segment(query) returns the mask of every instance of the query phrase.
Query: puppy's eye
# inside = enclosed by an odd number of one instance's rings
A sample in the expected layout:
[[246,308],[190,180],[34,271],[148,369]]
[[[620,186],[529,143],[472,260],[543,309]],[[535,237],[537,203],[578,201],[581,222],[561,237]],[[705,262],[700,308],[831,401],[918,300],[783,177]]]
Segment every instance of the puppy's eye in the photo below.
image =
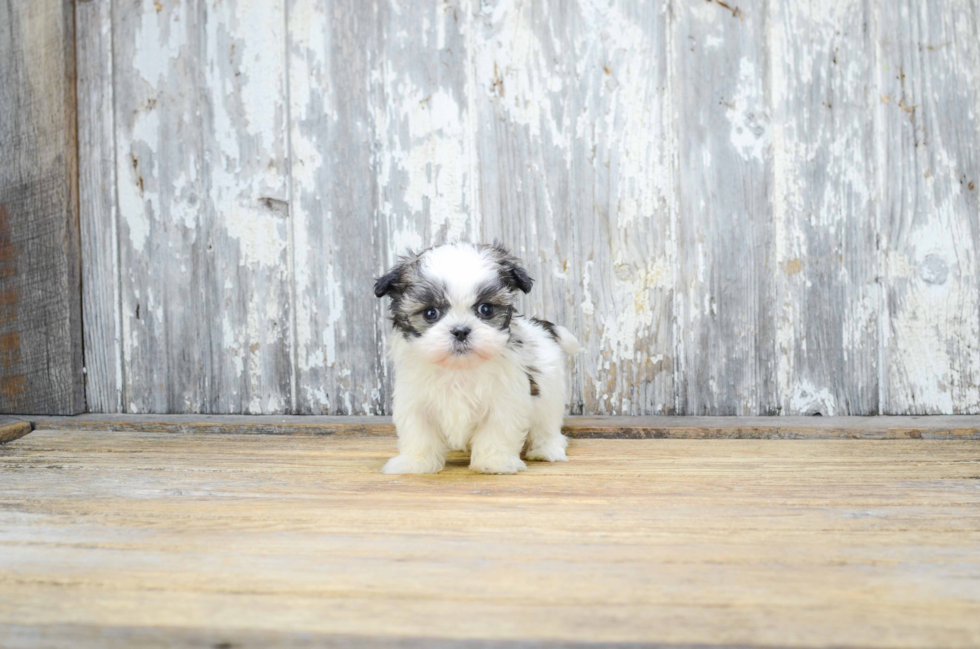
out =
[[483,303],[478,306],[478,313],[481,317],[485,318],[489,318],[493,316],[494,312],[494,306],[487,303]]
[[423,312],[423,316],[425,320],[429,322],[433,322],[438,319],[439,315],[439,310],[433,307],[430,307]]

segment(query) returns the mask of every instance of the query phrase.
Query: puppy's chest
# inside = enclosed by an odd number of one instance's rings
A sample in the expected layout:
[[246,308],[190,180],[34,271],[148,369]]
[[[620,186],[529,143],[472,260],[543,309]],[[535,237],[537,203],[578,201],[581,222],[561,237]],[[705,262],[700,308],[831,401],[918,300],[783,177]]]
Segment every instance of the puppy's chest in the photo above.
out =
[[490,406],[490,393],[480,389],[479,383],[464,375],[441,385],[431,404],[431,411],[450,447],[455,450],[466,450],[473,432],[486,417]]

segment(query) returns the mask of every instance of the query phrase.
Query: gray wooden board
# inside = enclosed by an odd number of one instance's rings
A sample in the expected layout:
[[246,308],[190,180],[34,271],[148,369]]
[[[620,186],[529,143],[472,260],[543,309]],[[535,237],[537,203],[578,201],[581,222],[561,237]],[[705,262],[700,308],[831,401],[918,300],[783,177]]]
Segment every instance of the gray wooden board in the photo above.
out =
[[881,258],[886,303],[882,331],[883,412],[924,414],[977,412],[980,407],[980,204],[980,44],[978,37],[980,6],[975,0],[948,0],[941,2],[901,2],[879,10],[878,142],[882,164],[880,223],[882,247]]
[[577,333],[585,349],[572,376],[570,405],[572,413],[641,414],[675,413],[673,312],[676,208],[671,93],[667,52],[668,30],[667,2],[620,2],[600,6],[578,2],[565,7],[520,2],[485,7],[475,29],[477,97],[483,232],[485,240],[499,238],[529,261],[529,272],[538,281],[527,302],[527,312],[566,324]]
[[569,410],[580,415],[980,413],[980,305],[977,153],[980,137],[980,55],[977,0],[931,0],[892,8],[866,0],[839,0],[812,6],[789,2],[649,1],[576,2],[279,0],[267,3],[94,0],[77,4],[82,157],[91,167],[81,175],[88,387],[91,409],[124,412],[389,414],[391,371],[383,353],[390,332],[370,284],[402,252],[448,241],[500,239],[525,259],[537,284],[521,308],[571,327],[585,350],[569,363]]
[[81,228],[82,292],[85,351],[87,410],[95,412],[119,412],[122,408],[123,375],[118,250],[118,215],[116,202],[113,83],[112,28],[111,1],[94,0],[75,4],[77,82],[79,181],[79,216]]
[[73,8],[71,0],[40,0],[27,3],[0,2],[0,219],[0,412],[14,413],[37,412],[72,414],[84,410],[78,212],[77,154],[75,109]]
[[117,135],[116,160],[119,199],[124,371],[123,410],[151,412],[258,412],[292,410],[291,285],[288,262],[289,229],[284,42],[285,16],[283,2],[260,3],[238,13],[236,4],[217,2],[160,3],[151,1],[113,5]]
[[[779,417],[619,416],[586,417],[574,416],[564,419],[564,434],[575,438],[644,439],[980,439],[980,416],[954,416],[800,417]],[[391,435],[395,432],[390,417],[364,416],[326,416],[142,415],[118,414],[112,415],[87,414],[71,417],[29,417],[35,428],[54,430],[183,433],[292,435]]]
[[112,46],[115,125],[115,162],[117,187],[121,328],[123,363],[122,409],[135,412],[207,412],[214,409],[211,397],[213,345],[211,326],[227,305],[211,305],[208,278],[214,244],[210,238],[207,203],[210,179],[206,172],[204,120],[208,107],[204,83],[204,9],[198,2],[165,3],[112,3]]
[[678,409],[682,413],[731,415],[774,414],[778,413],[774,309],[775,261],[771,251],[773,240],[771,109],[766,76],[771,60],[765,44],[768,3],[754,2],[737,9],[713,2],[681,2],[677,6],[672,52],[677,78],[675,105],[678,135],[679,212],[677,238],[677,333]]
[[775,312],[779,405],[782,413],[794,415],[862,415],[878,413],[878,328],[880,308],[875,218],[875,160],[873,114],[878,98],[874,94],[874,44],[871,5],[867,0],[847,0],[810,4],[785,0],[770,4],[769,31],[774,179],[775,267],[771,268],[777,287]]
[[287,54],[289,69],[290,137],[292,156],[291,222],[293,226],[294,263],[296,412],[314,414],[380,414],[385,412],[387,397],[382,356],[383,310],[372,294],[373,278],[380,275],[385,261],[379,207],[383,200],[380,191],[377,121],[387,107],[380,82],[384,62],[378,14],[370,3],[350,1],[292,0],[288,4]]

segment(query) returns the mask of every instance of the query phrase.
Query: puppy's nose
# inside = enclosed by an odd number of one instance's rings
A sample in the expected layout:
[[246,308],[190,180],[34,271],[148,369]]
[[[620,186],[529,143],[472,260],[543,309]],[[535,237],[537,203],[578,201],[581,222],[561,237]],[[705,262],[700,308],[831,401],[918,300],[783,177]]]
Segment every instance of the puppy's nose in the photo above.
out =
[[468,335],[471,331],[470,327],[459,326],[452,328],[451,332],[456,339],[461,342],[465,341]]

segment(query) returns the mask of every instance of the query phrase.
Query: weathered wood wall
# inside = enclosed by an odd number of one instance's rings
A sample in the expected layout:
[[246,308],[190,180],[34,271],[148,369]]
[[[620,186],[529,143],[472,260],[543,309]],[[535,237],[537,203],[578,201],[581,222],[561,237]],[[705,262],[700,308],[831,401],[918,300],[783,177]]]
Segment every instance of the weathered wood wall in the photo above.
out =
[[880,1],[558,0],[91,0],[77,3],[88,407],[91,411],[376,414],[388,410],[390,377],[382,352],[388,333],[370,283],[402,251],[448,240],[500,238],[526,258],[537,283],[527,310],[566,324],[580,335],[586,351],[570,365],[570,411],[589,414],[874,414],[980,412],[980,168],[980,0]]
[[69,0],[32,0],[28,2],[0,2],[0,413],[75,413],[84,409],[79,233],[73,2]]

